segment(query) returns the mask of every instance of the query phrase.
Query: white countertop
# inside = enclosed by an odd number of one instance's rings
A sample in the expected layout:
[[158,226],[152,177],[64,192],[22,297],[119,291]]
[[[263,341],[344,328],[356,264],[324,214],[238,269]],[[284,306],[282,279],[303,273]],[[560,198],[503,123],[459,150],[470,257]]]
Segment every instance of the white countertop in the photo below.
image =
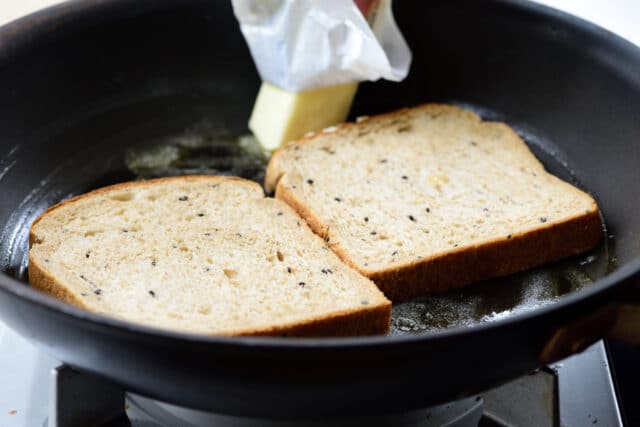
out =
[[[571,13],[591,21],[612,31],[640,46],[640,0],[537,0],[536,1]],[[0,0],[0,25],[11,21],[19,17],[43,7],[63,2],[65,0]]]

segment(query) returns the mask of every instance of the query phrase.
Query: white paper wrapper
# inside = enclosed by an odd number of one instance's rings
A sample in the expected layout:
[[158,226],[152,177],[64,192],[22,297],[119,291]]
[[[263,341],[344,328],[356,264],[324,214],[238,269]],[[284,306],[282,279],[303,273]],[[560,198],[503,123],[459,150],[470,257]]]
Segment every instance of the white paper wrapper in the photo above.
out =
[[357,81],[385,79],[396,81],[402,81],[408,73],[411,61],[411,53],[393,18],[390,0],[382,0],[370,26],[352,0],[232,0],[234,11],[262,79],[281,88],[295,92]]

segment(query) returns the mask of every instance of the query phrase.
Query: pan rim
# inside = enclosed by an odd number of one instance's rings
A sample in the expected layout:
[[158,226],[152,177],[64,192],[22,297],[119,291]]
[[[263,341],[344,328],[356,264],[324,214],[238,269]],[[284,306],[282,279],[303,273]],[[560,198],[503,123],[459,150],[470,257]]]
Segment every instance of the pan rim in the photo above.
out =
[[[458,326],[421,334],[348,337],[306,338],[212,336],[152,327],[85,310],[63,302],[42,293],[5,273],[0,273],[0,292],[9,293],[38,307],[82,322],[80,327],[93,329],[112,334],[134,334],[138,340],[162,338],[197,345],[214,345],[218,347],[252,347],[289,350],[296,349],[345,349],[414,344],[463,337],[476,332],[497,330],[516,324],[534,321],[550,314],[565,311],[579,304],[585,304],[621,286],[626,282],[640,276],[640,257],[632,261],[582,290],[562,297],[557,301],[547,305],[492,321],[471,326]],[[137,0],[67,0],[0,26],[0,58],[4,49],[15,49],[12,39],[30,39],[37,30],[62,22],[64,18],[72,19],[87,14],[98,15],[100,7],[117,7],[130,5]],[[617,50],[630,51],[634,57],[640,61],[640,48],[629,41],[591,22],[545,5],[526,0],[489,0],[487,4],[534,15],[572,30],[586,32],[592,37],[604,40]],[[156,10],[165,6],[180,3],[174,0],[155,1],[146,3],[147,8]],[[192,0],[191,3],[204,2],[201,0]]]

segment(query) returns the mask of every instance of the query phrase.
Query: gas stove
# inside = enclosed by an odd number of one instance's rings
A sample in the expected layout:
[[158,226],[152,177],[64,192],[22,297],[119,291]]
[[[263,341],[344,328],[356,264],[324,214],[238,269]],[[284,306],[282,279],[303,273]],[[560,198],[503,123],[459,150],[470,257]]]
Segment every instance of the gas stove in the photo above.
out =
[[255,419],[207,413],[156,401],[131,393],[90,374],[79,372],[58,362],[0,323],[0,425],[20,427],[68,427],[98,425],[114,427],[232,426],[237,427],[262,426],[272,427],[299,426],[347,426],[366,425],[370,426],[457,427],[496,427],[501,426],[576,427],[595,425],[611,427],[623,426],[604,344],[599,342],[580,354],[536,371],[482,394],[435,407],[404,413],[370,417],[354,416],[342,419],[285,420]]

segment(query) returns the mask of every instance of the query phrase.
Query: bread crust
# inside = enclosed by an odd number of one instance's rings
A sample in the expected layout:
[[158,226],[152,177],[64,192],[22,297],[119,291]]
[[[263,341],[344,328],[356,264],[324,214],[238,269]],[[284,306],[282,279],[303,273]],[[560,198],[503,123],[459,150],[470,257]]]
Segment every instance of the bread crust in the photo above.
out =
[[[346,336],[386,334],[389,329],[391,314],[391,302],[381,295],[382,299],[379,303],[361,307],[357,309],[340,311],[288,324],[258,328],[242,329],[209,334],[219,336],[312,336],[316,337],[329,336]],[[98,189],[66,200],[47,209],[31,226],[29,240],[30,249],[36,242],[37,237],[34,231],[35,226],[48,215],[57,209],[81,199],[116,190],[121,190],[152,185],[156,183],[171,180],[187,181],[204,180],[212,182],[239,182],[255,189],[264,198],[264,193],[260,185],[252,181],[236,177],[221,176],[193,175],[187,176],[168,177],[139,181],[121,183]],[[30,252],[28,273],[30,285],[53,297],[89,311],[102,314],[86,304],[51,273]]]
[[383,335],[388,333],[391,319],[391,301],[361,310],[346,311],[284,326],[270,328],[240,331],[234,333],[234,335],[259,336],[308,337],[352,336],[367,335]]
[[[593,198],[591,208],[572,217],[543,223],[534,229],[487,241],[480,244],[462,245],[431,256],[377,270],[365,269],[354,261],[347,249],[331,239],[330,229],[285,183],[285,173],[279,164],[284,149],[274,154],[268,166],[265,181],[266,188],[275,192],[275,197],[292,206],[305,220],[313,231],[327,241],[330,248],[348,265],[374,281],[387,297],[395,303],[426,295],[462,287],[474,282],[515,273],[550,262],[582,253],[597,246],[602,241],[602,222],[598,208]],[[345,123],[330,131],[338,133],[357,127],[364,123],[371,125],[404,115],[409,111],[426,110],[436,113],[443,110],[466,111],[455,107],[439,104],[425,104],[411,109],[407,108],[369,118],[359,123]],[[323,131],[291,143],[299,146],[328,133]],[[502,127],[518,137],[514,130],[502,123],[487,122]],[[581,191],[565,182],[557,181],[575,191]],[[474,113],[467,112],[480,120]]]

